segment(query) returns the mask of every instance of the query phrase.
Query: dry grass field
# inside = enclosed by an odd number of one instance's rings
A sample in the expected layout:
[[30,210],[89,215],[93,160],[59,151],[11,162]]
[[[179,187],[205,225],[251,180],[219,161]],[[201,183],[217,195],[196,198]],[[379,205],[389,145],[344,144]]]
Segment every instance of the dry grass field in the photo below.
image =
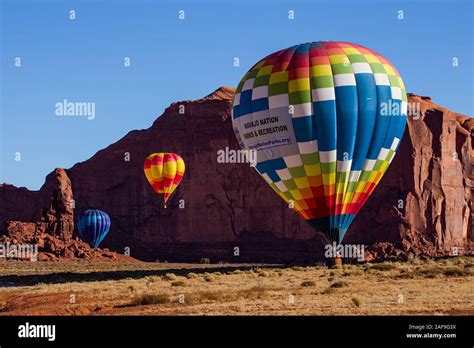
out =
[[139,263],[41,262],[0,261],[0,315],[407,315],[411,314],[442,315],[474,315],[474,257],[460,257],[450,259],[420,261],[416,260],[406,263],[389,263],[346,265],[342,270],[329,269],[324,266],[297,266],[224,264],[214,265],[191,264]]

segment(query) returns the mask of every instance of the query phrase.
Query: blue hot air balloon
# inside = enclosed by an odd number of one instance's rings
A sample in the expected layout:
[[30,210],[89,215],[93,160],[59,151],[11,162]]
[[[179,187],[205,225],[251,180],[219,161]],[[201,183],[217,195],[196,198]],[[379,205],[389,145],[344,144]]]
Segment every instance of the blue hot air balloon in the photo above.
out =
[[111,225],[111,221],[109,215],[103,211],[99,210],[87,210],[81,214],[78,221],[78,228],[81,239],[88,243],[91,247],[96,248],[100,245],[109,231]]

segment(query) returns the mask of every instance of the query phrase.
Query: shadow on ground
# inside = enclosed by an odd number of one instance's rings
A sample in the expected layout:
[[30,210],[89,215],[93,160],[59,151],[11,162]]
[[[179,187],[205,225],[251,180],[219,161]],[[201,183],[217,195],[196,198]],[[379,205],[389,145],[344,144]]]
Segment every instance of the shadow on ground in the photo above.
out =
[[0,287],[34,286],[40,284],[59,284],[73,282],[91,282],[96,281],[119,280],[128,278],[137,279],[149,276],[162,276],[168,273],[173,273],[178,276],[185,276],[190,273],[194,273],[199,274],[217,272],[230,272],[235,270],[239,270],[243,271],[257,268],[281,268],[286,266],[276,265],[258,265],[253,266],[231,266],[211,267],[207,266],[190,268],[171,268],[159,270],[127,270],[105,271],[92,272],[88,273],[70,272],[51,273],[35,275],[8,275],[0,276]]

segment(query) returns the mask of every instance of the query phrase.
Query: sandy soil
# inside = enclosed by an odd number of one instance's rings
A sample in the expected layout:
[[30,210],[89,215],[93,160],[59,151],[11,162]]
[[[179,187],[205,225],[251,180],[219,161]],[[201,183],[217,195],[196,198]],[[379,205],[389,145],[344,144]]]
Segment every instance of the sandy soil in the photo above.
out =
[[51,262],[0,261],[0,315],[271,315],[380,315],[439,314],[474,315],[474,258],[464,257],[433,261],[414,261],[402,264],[398,263],[347,265],[341,270],[328,269],[324,266],[292,267],[273,265],[236,265],[232,264],[210,265],[195,264]]

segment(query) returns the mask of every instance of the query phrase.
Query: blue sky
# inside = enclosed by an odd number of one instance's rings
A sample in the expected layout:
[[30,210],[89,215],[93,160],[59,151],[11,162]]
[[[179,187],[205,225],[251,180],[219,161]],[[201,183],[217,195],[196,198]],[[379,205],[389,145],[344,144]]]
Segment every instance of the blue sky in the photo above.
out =
[[[253,64],[268,54],[291,45],[310,41],[329,40],[353,42],[371,48],[391,60],[402,76],[409,92],[431,96],[435,102],[461,113],[473,115],[473,8],[472,1],[267,1],[250,0],[230,1],[47,1],[1,0],[1,138],[0,181],[39,190],[48,173],[56,167],[70,168],[74,163],[86,160],[99,150],[118,140],[130,130],[148,128],[170,102],[202,97],[222,85],[236,86],[243,75]],[[95,102],[97,115],[93,121],[83,117],[59,117],[55,115],[55,103],[64,101]],[[126,69],[123,65],[124,57],[130,57],[132,65]],[[69,20],[69,10],[76,10],[76,20]],[[295,20],[288,20],[288,10],[295,10]],[[234,57],[240,57],[240,67],[233,67]],[[178,18],[179,10],[185,10],[185,21]],[[15,67],[15,57],[21,57],[21,67]],[[459,67],[452,67],[453,56],[458,58]],[[396,18],[400,9],[404,12],[404,20]],[[21,161],[14,160],[17,152],[21,153]]]

